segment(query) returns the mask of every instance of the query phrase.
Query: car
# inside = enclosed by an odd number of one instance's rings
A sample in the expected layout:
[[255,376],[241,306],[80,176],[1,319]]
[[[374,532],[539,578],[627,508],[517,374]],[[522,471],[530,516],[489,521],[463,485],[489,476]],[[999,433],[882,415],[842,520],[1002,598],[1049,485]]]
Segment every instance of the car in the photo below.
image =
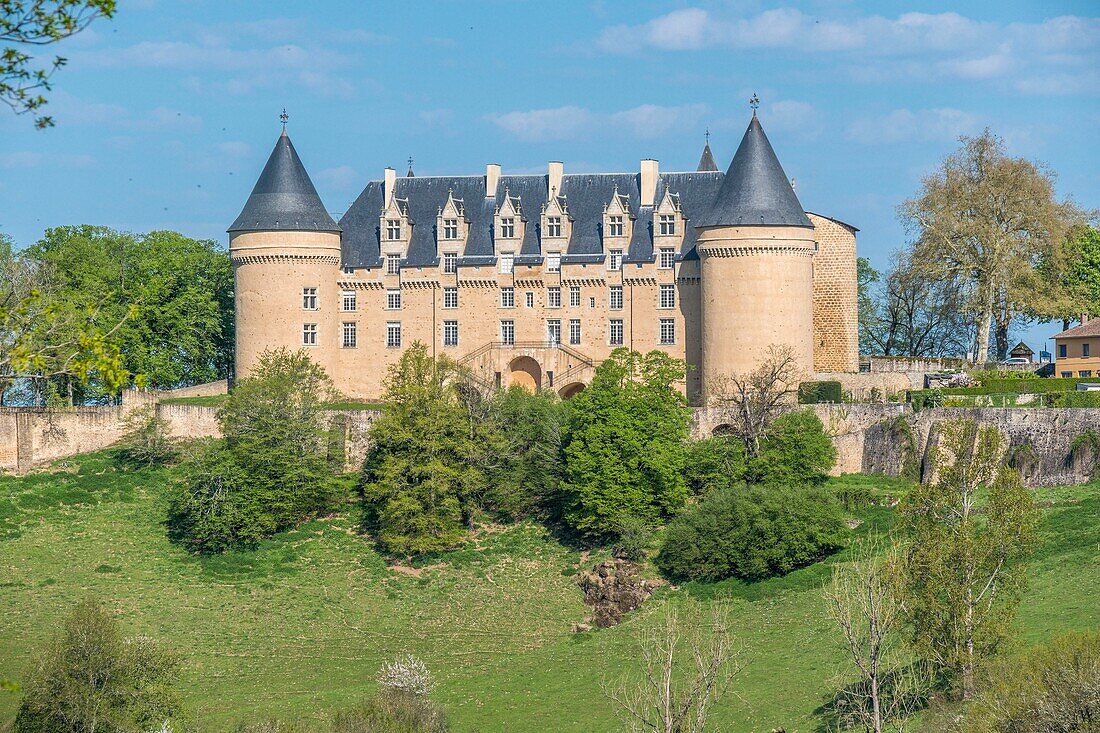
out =
[[1003,365],[1014,365],[1029,364],[1031,363],[1029,359],[1022,357],[1012,357],[999,362]]

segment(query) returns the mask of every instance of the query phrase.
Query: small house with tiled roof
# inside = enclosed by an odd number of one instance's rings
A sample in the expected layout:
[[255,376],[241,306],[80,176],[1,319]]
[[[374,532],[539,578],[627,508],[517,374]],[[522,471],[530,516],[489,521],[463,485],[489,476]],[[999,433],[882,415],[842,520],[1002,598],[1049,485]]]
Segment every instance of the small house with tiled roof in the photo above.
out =
[[1088,378],[1100,376],[1100,318],[1090,318],[1085,314],[1080,325],[1063,331],[1053,337],[1055,344],[1055,374],[1060,377],[1079,377]]

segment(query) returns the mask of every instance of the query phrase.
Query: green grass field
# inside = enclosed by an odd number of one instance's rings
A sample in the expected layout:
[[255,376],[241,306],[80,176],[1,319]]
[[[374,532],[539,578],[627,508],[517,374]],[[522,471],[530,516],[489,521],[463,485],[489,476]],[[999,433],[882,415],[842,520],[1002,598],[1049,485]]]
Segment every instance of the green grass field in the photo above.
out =
[[[819,598],[832,561],[761,583],[696,584],[663,591],[629,621],[613,629],[573,635],[569,627],[587,612],[572,578],[583,557],[535,523],[478,533],[466,548],[436,558],[418,570],[392,571],[368,540],[355,534],[355,511],[310,523],[263,544],[257,551],[209,558],[192,557],[167,541],[162,523],[171,470],[121,470],[107,451],[60,463],[54,470],[0,481],[0,678],[21,678],[34,652],[60,624],[74,603],[91,592],[116,609],[125,633],[156,636],[186,658],[180,683],[199,731],[229,732],[237,721],[275,715],[308,718],[324,731],[326,711],[349,704],[371,689],[380,662],[406,650],[423,658],[438,677],[437,699],[448,707],[457,731],[608,731],[617,729],[612,708],[604,701],[599,685],[637,667],[632,655],[638,627],[648,623],[669,594],[688,592],[703,599],[730,597],[748,666],[714,712],[724,731],[812,731],[819,724],[813,712],[824,700],[845,658]],[[1020,610],[1017,646],[1041,641],[1060,631],[1096,626],[1100,576],[1100,485],[1042,490],[1044,544],[1031,564],[1031,588]],[[897,497],[906,487],[896,479],[852,476],[836,480]],[[892,522],[893,510],[876,508],[855,513],[864,523],[855,533],[883,531]],[[0,692],[0,726],[14,715],[19,696]]]

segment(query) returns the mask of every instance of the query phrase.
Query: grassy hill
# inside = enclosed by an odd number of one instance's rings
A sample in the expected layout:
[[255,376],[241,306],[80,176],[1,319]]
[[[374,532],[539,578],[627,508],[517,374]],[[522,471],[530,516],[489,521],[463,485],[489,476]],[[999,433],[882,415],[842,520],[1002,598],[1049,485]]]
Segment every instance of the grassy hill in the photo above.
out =
[[[440,681],[435,697],[449,708],[457,731],[589,731],[617,729],[614,714],[600,692],[601,679],[615,680],[637,665],[631,656],[637,628],[650,622],[664,595],[686,591],[703,599],[730,596],[749,665],[715,711],[724,731],[813,730],[818,722],[813,712],[824,700],[844,658],[819,596],[830,569],[826,563],[761,583],[692,584],[678,591],[666,590],[621,627],[575,635],[569,627],[586,613],[572,575],[597,560],[559,542],[539,524],[481,530],[469,546],[419,567],[394,571],[355,530],[355,511],[310,523],[264,543],[257,551],[209,558],[192,557],[167,541],[162,523],[171,469],[123,470],[104,451],[60,464],[55,470],[0,482],[0,677],[21,678],[31,657],[78,600],[93,592],[118,611],[125,632],[148,634],[167,643],[186,658],[181,686],[200,731],[231,731],[236,721],[275,715],[310,718],[323,731],[326,711],[352,702],[370,689],[381,661],[408,650],[424,659]],[[1097,626],[1095,599],[1100,593],[1100,483],[1087,486],[1041,490],[1044,544],[1030,565],[1031,587],[1020,609],[1018,645],[1031,644],[1064,630]],[[892,510],[873,509],[855,514],[865,522],[856,532],[883,531],[893,519]],[[895,479],[845,476],[842,481],[897,495],[905,487]],[[19,696],[0,692],[0,723],[13,717]]]

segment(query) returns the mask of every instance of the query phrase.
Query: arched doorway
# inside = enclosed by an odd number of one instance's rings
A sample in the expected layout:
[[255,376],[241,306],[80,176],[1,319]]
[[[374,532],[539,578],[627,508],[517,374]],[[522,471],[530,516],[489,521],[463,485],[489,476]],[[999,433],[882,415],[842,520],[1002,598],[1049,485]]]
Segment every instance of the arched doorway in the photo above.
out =
[[536,360],[528,356],[521,356],[514,359],[509,365],[510,373],[509,385],[518,385],[532,393],[536,392],[541,387],[542,377],[542,369]]
[[723,423],[715,427],[711,432],[712,437],[718,438],[719,437],[728,437],[734,435],[734,431],[731,425]]
[[580,382],[574,382],[562,387],[559,391],[559,396],[563,399],[570,399],[574,397],[585,389],[586,385]]

